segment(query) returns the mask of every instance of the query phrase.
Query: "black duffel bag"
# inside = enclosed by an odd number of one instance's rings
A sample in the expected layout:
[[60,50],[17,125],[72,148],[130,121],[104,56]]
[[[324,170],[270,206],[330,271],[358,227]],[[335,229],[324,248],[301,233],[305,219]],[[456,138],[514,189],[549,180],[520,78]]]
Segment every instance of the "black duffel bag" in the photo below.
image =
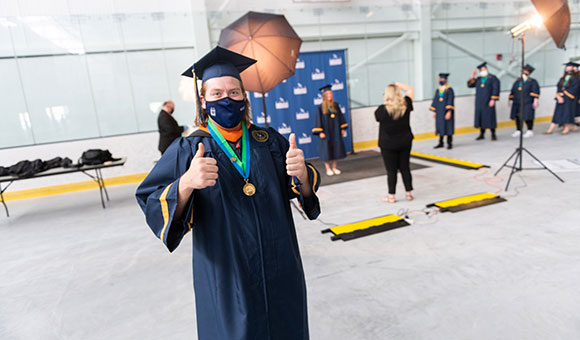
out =
[[113,158],[111,153],[107,150],[95,149],[89,149],[83,153],[81,157],[78,162],[80,166],[87,165],[99,165],[109,161],[116,161],[121,159],[119,158]]

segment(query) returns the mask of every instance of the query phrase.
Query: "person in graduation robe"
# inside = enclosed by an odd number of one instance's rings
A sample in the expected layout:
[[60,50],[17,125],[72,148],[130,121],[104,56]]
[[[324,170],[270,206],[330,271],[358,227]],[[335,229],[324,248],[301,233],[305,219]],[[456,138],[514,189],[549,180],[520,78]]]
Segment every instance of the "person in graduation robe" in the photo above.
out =
[[217,46],[183,74],[203,81],[198,98],[198,116],[196,121],[200,128],[189,136],[175,140],[138,188],[136,194],[137,200],[145,215],[149,227],[171,252],[175,250],[188,232],[193,234],[193,271],[198,339],[203,340],[258,339],[287,340],[309,340],[305,279],[290,204],[291,199],[296,198],[307,216],[313,220],[320,214],[320,205],[315,193],[320,183],[319,173],[311,164],[305,163],[303,152],[297,148],[294,134],[287,140],[272,128],[265,129],[250,124],[249,103],[239,73],[256,61]]
[[568,134],[573,129],[574,123],[574,119],[578,105],[577,103],[578,99],[577,95],[580,90],[580,79],[573,70],[575,63],[570,62],[566,64],[565,73],[560,79],[557,85],[556,104],[552,122],[548,130],[543,133],[546,134],[552,134],[554,130],[558,125],[562,125],[563,127],[561,134]]
[[181,136],[185,129],[185,126],[180,126],[172,115],[174,111],[175,105],[172,101],[168,100],[163,103],[162,108],[158,116],[157,123],[158,125],[159,135],[158,149],[162,155],[165,151],[173,141]]
[[516,130],[512,135],[512,137],[517,137],[521,134],[523,122],[520,118],[521,104],[521,97],[523,91],[523,119],[527,126],[527,130],[523,137],[528,138],[533,136],[533,127],[536,109],[539,105],[540,88],[536,79],[530,77],[530,74],[536,69],[528,64],[523,67],[521,78],[516,79],[513,85],[509,96],[508,105],[511,109],[510,118],[516,121]]
[[311,132],[319,137],[319,159],[324,162],[327,176],[339,175],[341,172],[337,167],[337,160],[345,158],[346,156],[345,146],[343,140],[346,136],[346,130],[348,125],[338,103],[334,102],[333,97],[333,93],[331,89],[331,85],[326,85],[320,88],[323,95],[323,103],[318,107],[315,119],[315,125]]
[[[475,99],[475,118],[474,127],[480,129],[480,134],[475,140],[483,140],[484,138],[486,128],[491,130],[492,140],[497,140],[495,132],[497,125],[497,117],[495,103],[500,99],[499,95],[500,91],[500,83],[499,79],[488,71],[487,64],[485,62],[477,66],[477,70],[474,70],[466,85],[470,88],[475,88],[476,92]],[[476,78],[478,70],[480,76]]]
[[436,135],[439,135],[439,143],[433,148],[440,148],[444,146],[444,135],[447,139],[447,148],[452,150],[452,140],[454,132],[454,92],[448,82],[449,73],[439,73],[439,81],[438,88],[435,93],[432,103],[429,109],[433,112],[433,117],[435,120]]

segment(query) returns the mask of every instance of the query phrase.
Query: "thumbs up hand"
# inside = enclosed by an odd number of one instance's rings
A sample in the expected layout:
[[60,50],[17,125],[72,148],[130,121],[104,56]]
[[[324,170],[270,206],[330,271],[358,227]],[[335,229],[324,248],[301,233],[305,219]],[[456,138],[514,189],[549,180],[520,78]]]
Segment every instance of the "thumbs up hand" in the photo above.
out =
[[296,137],[293,132],[289,137],[289,141],[290,145],[289,149],[286,155],[286,164],[287,174],[290,176],[296,176],[301,183],[305,183],[307,179],[307,174],[303,151],[298,148],[296,144]]
[[191,162],[189,168],[181,178],[180,181],[180,188],[183,184],[186,188],[195,189],[201,189],[215,185],[218,177],[218,169],[217,162],[214,158],[208,157],[204,157],[205,149],[203,143],[199,143],[197,152]]

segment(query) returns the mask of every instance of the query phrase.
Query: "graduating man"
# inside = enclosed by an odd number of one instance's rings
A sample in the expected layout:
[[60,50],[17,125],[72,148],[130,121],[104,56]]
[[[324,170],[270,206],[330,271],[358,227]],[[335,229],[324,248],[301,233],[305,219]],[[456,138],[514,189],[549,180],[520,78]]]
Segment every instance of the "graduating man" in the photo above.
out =
[[433,148],[440,148],[444,146],[444,136],[447,136],[447,149],[452,149],[452,137],[454,133],[454,92],[448,82],[449,73],[439,73],[439,86],[435,93],[432,103],[429,109],[433,112],[433,118],[435,119],[436,127],[436,135],[439,135],[439,143]]
[[533,126],[535,115],[535,110],[539,105],[540,88],[537,80],[530,77],[530,74],[536,69],[527,63],[523,68],[521,77],[516,80],[513,85],[509,96],[508,107],[511,107],[511,111],[510,118],[516,121],[516,130],[512,135],[512,137],[518,137],[521,133],[523,123],[520,118],[521,102],[521,96],[523,90],[523,101],[524,105],[523,110],[523,119],[526,123],[528,129],[523,136],[525,138],[533,137]]
[[557,125],[563,125],[564,127],[561,134],[568,134],[574,127],[575,115],[578,108],[578,92],[580,92],[580,80],[574,70],[574,67],[579,65],[573,62],[567,62],[564,75],[560,79],[557,85],[556,104],[552,122],[548,130],[543,133],[546,134],[552,134]]
[[[498,99],[499,101],[500,86],[500,82],[497,77],[489,73],[486,61],[476,67],[467,83],[468,88],[476,88],[475,105],[475,118],[474,127],[481,129],[480,135],[475,140],[483,140],[486,128],[491,130],[491,132],[493,141],[497,140],[495,132],[497,125],[497,120],[495,104]],[[479,69],[479,77],[475,78],[477,73]]]
[[296,197],[309,219],[315,219],[321,212],[316,194],[320,175],[312,165],[305,163],[303,153],[296,145],[295,135],[290,135],[290,142],[272,128],[264,129],[250,124],[249,103],[239,73],[253,64],[254,60],[217,46],[182,74],[193,78],[197,88],[197,77],[203,81],[198,96],[198,115],[196,121],[200,128],[188,137],[179,139],[172,144],[137,190],[136,196],[151,229],[170,251],[174,250],[189,231],[193,233],[193,268],[198,338],[202,340],[241,339],[277,339],[299,340],[309,339],[305,280],[289,200]]

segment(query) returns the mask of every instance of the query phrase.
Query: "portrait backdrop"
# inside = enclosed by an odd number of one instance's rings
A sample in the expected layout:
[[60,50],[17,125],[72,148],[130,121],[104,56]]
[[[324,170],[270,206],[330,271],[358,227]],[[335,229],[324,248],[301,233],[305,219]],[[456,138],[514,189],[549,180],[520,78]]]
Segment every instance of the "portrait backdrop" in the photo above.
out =
[[[318,88],[331,83],[335,101],[339,104],[348,124],[347,136],[344,140],[346,151],[352,153],[352,144],[350,112],[348,104],[347,73],[346,68],[345,50],[331,50],[333,51],[302,52],[297,59],[295,75],[285,80],[266,94],[266,106],[269,126],[275,129],[287,138],[292,133],[296,134],[298,146],[303,150],[306,158],[318,158],[318,137],[312,135],[312,131],[318,106],[322,103],[322,95]],[[259,126],[265,126],[265,117],[262,100],[262,93],[250,93],[250,99],[252,108],[253,122]]]

